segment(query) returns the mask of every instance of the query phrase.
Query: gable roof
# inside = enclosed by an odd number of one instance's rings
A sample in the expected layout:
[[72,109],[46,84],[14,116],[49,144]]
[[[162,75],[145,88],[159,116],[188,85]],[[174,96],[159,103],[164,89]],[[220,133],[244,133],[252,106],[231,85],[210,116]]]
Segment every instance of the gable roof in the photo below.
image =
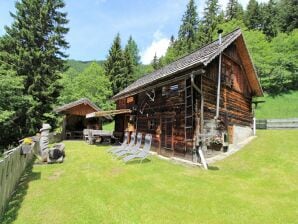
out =
[[151,73],[144,76],[137,80],[114,96],[111,99],[116,100],[129,96],[131,93],[135,94],[144,91],[144,87],[149,84],[153,82],[160,81],[165,78],[170,77],[179,72],[192,68],[196,66],[201,65],[207,66],[210,62],[222,52],[230,45],[241,36],[239,44],[243,43],[242,44],[242,50],[246,51],[242,54],[242,58],[240,54],[241,59],[245,59],[250,61],[244,65],[250,67],[245,70],[250,72],[249,83],[254,92],[258,96],[262,96],[263,92],[260,83],[259,83],[255,69],[251,61],[251,58],[247,49],[240,29],[236,29],[236,30],[222,37],[222,43],[219,47],[219,39],[201,48],[196,51],[177,60]]
[[[80,99],[72,102],[59,107],[54,110],[55,112],[60,113],[65,113],[69,112],[76,107],[80,106],[81,105],[88,106],[90,107],[89,111],[84,113],[86,113],[81,115],[85,116],[87,113],[95,112],[98,112],[102,110],[91,101],[87,98],[82,98]],[[111,116],[103,116],[107,119],[112,119]]]

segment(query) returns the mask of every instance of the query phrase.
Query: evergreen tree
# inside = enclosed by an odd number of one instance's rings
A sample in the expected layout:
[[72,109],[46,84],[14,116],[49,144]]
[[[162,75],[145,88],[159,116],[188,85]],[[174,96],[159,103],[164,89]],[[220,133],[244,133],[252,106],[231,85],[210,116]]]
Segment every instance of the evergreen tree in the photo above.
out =
[[246,26],[250,29],[260,29],[261,19],[260,11],[258,2],[255,0],[250,0],[248,4],[247,9],[244,15],[244,21]]
[[136,43],[133,39],[132,36],[130,36],[127,43],[125,47],[125,52],[126,50],[128,54],[129,53],[134,66],[138,66],[140,63],[140,58],[139,51],[138,47]]
[[157,53],[155,53],[154,57],[151,63],[152,66],[154,70],[156,70],[162,67],[163,65],[164,58],[162,57],[158,58],[156,54]]
[[[182,23],[179,29],[178,36],[178,41],[180,42],[179,46],[181,47],[181,51],[183,51],[188,52],[192,50],[192,46],[195,41],[195,35],[198,29],[198,15],[196,10],[196,6],[194,2],[194,0],[190,0],[187,6],[186,12],[184,14],[182,19]],[[186,48],[185,50],[182,48]]]
[[2,59],[8,62],[13,62],[17,65],[13,69],[17,77],[23,77],[24,83],[23,95],[28,96],[32,96],[32,100],[28,103],[26,108],[22,108],[25,115],[20,119],[18,124],[24,135],[34,134],[39,128],[42,122],[47,122],[54,126],[55,122],[55,117],[52,111],[55,104],[61,88],[58,83],[60,77],[59,73],[65,69],[63,60],[66,56],[61,49],[67,48],[68,44],[65,39],[65,34],[69,31],[65,26],[67,23],[66,14],[60,11],[65,5],[62,0],[22,0],[15,3],[16,12],[11,14],[14,20],[11,27],[5,27],[6,33],[0,45],[0,50],[8,54]]
[[288,33],[292,31],[293,30],[298,28],[298,1],[296,0],[280,0],[278,3],[278,7],[279,11],[278,16],[278,21],[279,27],[282,32],[286,32]]
[[123,54],[121,46],[121,40],[119,32],[116,36],[110,49],[108,57],[104,65],[105,71],[111,83],[112,89],[114,95],[118,93],[118,92],[124,88],[125,82],[124,78],[125,76],[126,70],[124,66]]
[[226,14],[226,20],[229,21],[233,19],[242,19],[243,15],[243,8],[241,4],[236,0],[229,0],[228,5],[227,3]]
[[170,42],[170,46],[173,46],[175,42],[175,38],[174,35],[171,35]]
[[275,0],[269,0],[269,2],[268,3],[263,5],[263,7],[261,7],[262,21],[262,30],[265,35],[270,39],[276,36],[277,34],[277,25],[276,16],[272,16],[275,15],[277,15],[277,11],[276,4],[274,1]]
[[123,66],[125,69],[123,80],[123,83],[122,88],[125,88],[134,81],[136,65],[133,63],[135,63],[135,59],[131,53],[129,49],[130,48],[125,48],[124,52],[123,53]]
[[206,7],[204,8],[203,17],[203,25],[204,35],[203,42],[208,43],[212,41],[213,32],[215,31],[217,26],[219,23],[219,16],[218,18],[219,11],[219,7],[218,0],[207,0],[206,3]]
[[158,60],[158,58],[156,54],[156,52],[154,56],[154,57],[151,63],[151,64],[155,71],[156,70],[158,69],[158,63],[159,65]]

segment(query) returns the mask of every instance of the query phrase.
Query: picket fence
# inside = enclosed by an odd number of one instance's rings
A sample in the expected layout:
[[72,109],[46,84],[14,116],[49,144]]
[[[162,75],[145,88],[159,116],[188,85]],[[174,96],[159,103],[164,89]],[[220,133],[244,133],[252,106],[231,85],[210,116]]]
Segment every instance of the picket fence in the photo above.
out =
[[[17,185],[21,176],[25,170],[28,165],[33,161],[34,155],[32,152],[26,155],[21,155],[21,146],[20,146],[8,151],[3,154],[3,158],[0,158],[0,219],[11,196],[14,192],[15,188]],[[38,154],[39,148],[39,143],[37,142],[32,144],[33,151]]]

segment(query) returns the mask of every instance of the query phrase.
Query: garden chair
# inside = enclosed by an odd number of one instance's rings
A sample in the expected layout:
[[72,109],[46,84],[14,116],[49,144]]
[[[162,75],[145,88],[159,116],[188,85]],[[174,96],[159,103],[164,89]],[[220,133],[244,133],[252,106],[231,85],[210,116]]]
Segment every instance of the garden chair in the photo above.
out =
[[108,150],[108,152],[112,152],[114,150],[118,149],[123,148],[123,149],[128,146],[128,142],[127,144],[128,140],[128,134],[130,133],[126,132],[125,131],[124,138],[124,139],[121,145],[120,146],[116,146],[112,147]]
[[141,162],[146,158],[148,157],[150,149],[151,149],[152,137],[152,135],[150,134],[146,134],[145,139],[145,143],[143,148],[144,149],[139,151],[134,154],[129,155],[123,158],[123,161],[126,163],[134,159],[140,159],[140,163]]
[[124,149],[128,149],[132,148],[135,143],[136,135],[136,134],[134,131],[131,135],[130,142],[128,145],[123,148],[121,147],[111,151],[111,153],[112,153],[114,154],[119,152],[123,150]]
[[142,141],[142,133],[138,133],[137,136],[137,142],[132,148],[124,149],[116,153],[114,153],[116,157],[120,157],[125,155],[126,154],[133,154],[137,153],[140,149]]

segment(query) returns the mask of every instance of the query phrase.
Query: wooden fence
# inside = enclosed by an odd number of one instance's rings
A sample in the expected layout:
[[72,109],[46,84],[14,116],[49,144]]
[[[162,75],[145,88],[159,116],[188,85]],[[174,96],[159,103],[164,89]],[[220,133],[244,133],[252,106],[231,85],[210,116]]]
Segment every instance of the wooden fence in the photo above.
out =
[[298,118],[291,118],[287,119],[274,119],[260,120],[256,120],[256,128],[259,129],[298,129]]
[[[17,184],[26,167],[32,162],[34,156],[32,152],[26,155],[21,155],[21,146],[17,147],[4,153],[2,158],[0,158],[0,218],[11,196],[14,191]],[[32,146],[35,153],[38,153],[39,149],[39,143],[37,142],[32,144]]]

